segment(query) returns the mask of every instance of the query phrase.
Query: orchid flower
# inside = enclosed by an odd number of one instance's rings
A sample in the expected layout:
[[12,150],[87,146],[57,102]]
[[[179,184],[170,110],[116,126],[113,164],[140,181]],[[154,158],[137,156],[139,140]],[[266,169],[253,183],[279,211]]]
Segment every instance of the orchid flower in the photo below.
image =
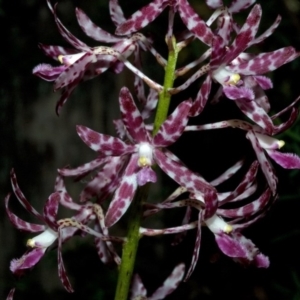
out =
[[[91,204],[79,205],[75,203],[66,191],[62,178],[59,175],[55,184],[55,192],[51,194],[45,204],[43,215],[39,214],[30,204],[20,189],[13,169],[11,175],[11,181],[13,190],[16,197],[23,207],[46,225],[41,225],[27,222],[17,217],[14,213],[10,211],[9,206],[10,194],[5,199],[6,211],[11,222],[15,227],[21,230],[31,232],[41,232],[40,234],[32,238],[27,241],[27,246],[33,249],[24,254],[21,258],[12,260],[10,267],[11,271],[17,275],[22,275],[26,269],[32,268],[39,262],[46,252],[48,248],[58,240],[58,264],[59,276],[63,284],[67,291],[72,292],[73,290],[65,271],[61,253],[62,244],[76,233],[79,229],[95,236],[96,245],[99,256],[105,264],[110,260],[114,259],[118,263],[120,263],[120,259],[116,253],[110,241],[110,240],[121,241],[123,239],[115,239],[107,236],[108,232],[104,225],[104,215],[99,205]],[[73,217],[72,226],[68,226],[68,221],[63,219],[58,221],[56,219],[59,204],[79,212]],[[94,230],[88,228],[84,224],[97,217],[98,223]]]
[[298,155],[291,153],[282,153],[277,150],[284,146],[284,141],[276,139],[269,136],[254,132],[255,131],[249,130],[246,136],[250,141],[256,154],[257,158],[261,164],[262,170],[273,192],[276,193],[277,178],[274,171],[272,166],[266,156],[265,151],[271,158],[273,160],[282,167],[286,169],[300,169],[300,158]]
[[[192,116],[199,115],[203,108],[208,98],[210,92],[212,79],[222,85],[221,90],[217,93],[218,97],[223,92],[228,98],[234,100],[240,109],[251,119],[259,125],[268,130],[270,127],[271,122],[266,112],[269,110],[269,105],[263,91],[272,87],[272,82],[267,78],[261,75],[274,70],[287,63],[297,58],[300,54],[292,47],[287,47],[267,53],[262,53],[255,56],[243,52],[252,45],[262,41],[272,33],[278,25],[280,21],[279,16],[275,21],[273,25],[259,37],[255,38],[260,22],[262,11],[260,5],[255,5],[249,14],[243,26],[238,32],[234,41],[229,46],[230,36],[231,20],[229,17],[228,12],[224,12],[222,18],[223,19],[222,26],[212,40],[212,50],[210,64],[202,67],[194,74],[182,85],[169,91],[173,94],[185,89],[194,81],[201,76],[208,73],[207,77],[204,82],[197,96],[191,111]],[[189,28],[195,35],[197,38],[197,32],[193,28]],[[196,12],[193,12],[192,17],[197,18]]]
[[42,232],[42,233],[27,241],[27,247],[33,248],[19,259],[15,259],[11,261],[10,269],[15,274],[19,275],[23,274],[24,270],[32,267],[39,262],[45,253],[48,247],[52,245],[58,239],[57,226],[55,220],[58,207],[58,193],[56,192],[50,195],[44,207],[44,211],[43,215],[39,214],[31,205],[27,200],[18,185],[14,170],[11,171],[11,181],[14,193],[21,204],[28,212],[47,225],[41,225],[27,222],[22,220],[9,210],[9,204],[10,194],[5,199],[6,211],[11,222],[18,229],[30,232]]
[[[187,191],[184,187],[181,187],[162,203],[150,205],[152,209],[144,214],[148,216],[162,209],[170,209],[180,207],[196,208],[199,212],[197,221],[189,223],[190,215],[190,211],[188,211],[188,215],[184,220],[183,225],[177,227],[161,229],[151,229],[141,228],[141,234],[145,235],[168,234],[180,233],[190,229],[197,228],[196,240],[191,265],[184,280],[187,280],[191,275],[195,267],[198,260],[201,240],[201,228],[204,224],[212,231],[215,236],[217,244],[222,252],[238,261],[245,263],[252,263],[258,267],[268,267],[269,263],[268,258],[261,254],[251,241],[242,236],[239,231],[248,226],[264,215],[264,213],[270,202],[271,194],[269,189],[265,190],[260,197],[250,202],[244,200],[251,196],[256,190],[255,180],[259,164],[254,162],[238,186],[234,191],[223,193],[218,193],[218,207],[214,214],[207,216],[204,200],[202,193],[191,193],[188,199],[173,202],[176,198]],[[241,162],[238,162],[217,178],[210,182],[215,187],[228,179],[242,166]],[[230,209],[225,205],[229,203],[234,203],[237,208]]]
[[54,90],[63,89],[61,97],[57,103],[56,110],[58,114],[70,95],[78,84],[82,81],[91,79],[110,69],[117,73],[121,72],[124,64],[150,85],[158,89],[161,88],[130,63],[126,60],[133,52],[137,58],[139,55],[139,46],[145,51],[149,49],[151,52],[160,57],[151,45],[151,41],[141,34],[137,34],[124,37],[119,37],[112,35],[94,24],[81,9],[77,9],[76,13],[79,25],[86,34],[97,41],[108,43],[115,43],[112,47],[101,46],[95,47],[90,47],[75,37],[61,22],[57,16],[55,6],[54,8],[49,0],[47,0],[48,6],[54,16],[59,32],[67,42],[76,49],[70,49],[58,46],[40,45],[41,49],[49,56],[54,59],[59,61],[62,65],[57,67],[53,67],[48,64],[40,64],[33,69],[33,74],[47,81],[54,81]]
[[[296,100],[276,114],[268,118],[271,122],[270,126],[266,129],[257,125],[250,124],[249,122],[235,119],[231,120],[221,121],[220,122],[202,125],[198,125],[186,126],[185,131],[194,131],[218,129],[230,127],[237,128],[247,131],[246,137],[249,139],[255,152],[263,173],[266,178],[273,195],[276,195],[277,191],[277,184],[278,180],[274,170],[271,164],[267,158],[265,152],[277,163],[284,168],[289,169],[296,169],[300,168],[300,159],[298,155],[290,153],[283,153],[276,151],[284,145],[284,141],[280,141],[269,135],[270,131],[273,136],[282,132],[292,126],[297,119],[298,113],[297,106],[300,100],[300,96]],[[276,125],[272,122],[285,113],[290,112],[288,120]],[[247,105],[248,101],[244,104]]]
[[111,226],[120,219],[127,209],[134,196],[137,187],[147,183],[156,181],[156,175],[152,168],[155,162],[159,165],[162,170],[174,180],[192,191],[198,190],[203,191],[205,195],[209,195],[209,202],[215,203],[215,191],[204,179],[190,171],[172,156],[170,159],[170,154],[166,154],[160,149],[170,145],[178,139],[183,131],[187,123],[189,110],[191,105],[191,101],[183,101],[167,119],[161,126],[157,134],[152,138],[146,129],[145,125],[141,116],[128,89],[124,87],[121,89],[119,99],[122,116],[122,120],[128,134],[127,136],[130,143],[125,143],[121,139],[101,134],[83,126],[77,126],[77,130],[80,137],[92,150],[99,152],[100,155],[121,157],[125,155],[129,155],[129,161],[123,173],[118,187],[111,202],[106,215],[106,226]]

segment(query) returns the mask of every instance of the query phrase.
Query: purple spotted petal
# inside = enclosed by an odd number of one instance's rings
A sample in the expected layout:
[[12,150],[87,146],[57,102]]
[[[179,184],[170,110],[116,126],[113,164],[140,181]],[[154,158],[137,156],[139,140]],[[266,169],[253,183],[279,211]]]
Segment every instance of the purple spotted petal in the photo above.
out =
[[248,171],[242,179],[237,187],[234,191],[229,194],[229,196],[223,199],[222,199],[221,203],[224,204],[230,202],[241,194],[254,183],[257,173],[259,164],[256,160],[254,163],[252,163]]
[[174,143],[182,134],[188,121],[188,115],[192,104],[191,101],[187,100],[180,103],[173,113],[168,116],[168,117],[160,127],[158,131],[153,140],[153,144],[157,147],[166,147]]
[[207,76],[203,83],[202,84],[200,89],[196,97],[190,110],[189,116],[193,117],[196,116],[200,115],[200,114],[203,110],[208,100],[209,95],[211,90],[211,85],[212,81],[211,76]]
[[119,99],[121,113],[123,122],[130,136],[137,142],[148,142],[148,136],[143,120],[139,111],[135,104],[131,94],[129,90],[125,87],[123,87],[120,92]]
[[300,100],[300,95],[299,97],[295,99],[292,103],[280,111],[276,114],[272,116],[272,118],[273,120],[277,118],[286,112],[294,108],[295,108],[296,104],[297,106]]
[[196,239],[192,257],[191,265],[190,266],[185,277],[185,281],[187,281],[193,272],[196,266],[199,256],[201,241],[201,229],[202,223],[201,225],[202,219],[202,212],[199,212],[198,215],[197,231],[196,235]]
[[93,58],[94,58],[92,53],[91,52],[87,52],[76,61],[72,64],[63,72],[60,75],[56,80],[54,85],[54,89],[55,91],[64,87],[71,84],[71,83],[76,82],[77,84],[82,80],[83,76],[88,64],[92,62]]
[[154,111],[157,105],[158,99],[158,92],[153,89],[151,89],[149,93],[147,98],[146,103],[141,114],[144,120],[150,117],[152,112]]
[[12,169],[10,174],[11,178],[11,182],[14,193],[18,200],[25,209],[36,217],[43,222],[44,222],[44,220],[40,213],[37,212],[31,205],[25,197],[21,190],[17,182],[16,173],[15,175],[14,169]]
[[[95,244],[97,251],[99,257],[101,261],[105,264],[109,264],[113,262],[113,257],[108,247],[107,248],[107,243],[111,243],[109,242],[103,241],[103,240],[97,237],[95,237]],[[98,232],[103,233],[103,232],[100,225],[98,224],[97,223],[94,229],[94,230]],[[105,220],[102,212],[101,219]],[[100,221],[99,223],[105,223],[101,221]],[[104,227],[104,224],[103,225]]]
[[226,255],[230,257],[247,258],[247,250],[245,246],[240,243],[240,242],[229,235],[224,233],[220,233],[215,235],[215,238],[218,245],[221,251]]
[[[57,195],[59,198],[58,200],[60,205],[61,205],[72,210],[76,210],[77,211],[81,209],[81,205],[80,205],[73,201],[72,197],[69,195],[66,189],[62,178],[61,178],[62,183],[61,187],[57,191]],[[60,177],[59,175],[58,177]],[[55,195],[54,197],[56,197]]]
[[152,295],[153,296],[148,297],[148,300],[156,300],[165,299],[166,296],[170,294],[175,290],[176,290],[179,284],[182,280],[184,275],[185,270],[185,266],[184,264],[181,264],[177,265],[169,276],[164,282],[162,286],[157,289]]
[[124,16],[124,14],[119,4],[118,0],[109,0],[109,7],[110,15],[112,20],[115,25],[116,26],[120,25],[120,24],[125,22],[126,20]]
[[268,268],[270,264],[269,258],[263,254],[261,253],[257,254],[254,258],[254,261],[253,262],[256,267],[261,268]]
[[190,5],[187,0],[178,0],[178,10],[181,18],[183,22],[192,33],[199,39],[204,43],[208,45],[211,45],[213,36],[213,34],[211,30],[206,24],[196,13]]
[[60,197],[60,192],[56,192],[52,194],[51,194],[47,200],[44,206],[43,216],[44,216],[45,221],[50,228],[56,231],[57,229],[57,225],[56,220],[58,208],[61,196]]
[[71,85],[66,86],[63,91],[59,100],[57,101],[55,110],[57,115],[59,115],[64,104],[65,104],[69,97],[72,93],[74,89],[75,89],[79,82],[75,81],[74,81],[69,84]]
[[61,55],[70,55],[78,53],[78,50],[64,47],[60,46],[52,45],[47,45],[39,43],[39,48],[48,56],[57,61],[59,61],[58,58]]
[[282,17],[278,16],[277,17],[273,24],[263,33],[258,37],[253,40],[250,44],[252,45],[260,43],[266,39],[268,37],[273,34],[273,33],[280,23],[281,22],[281,18]]
[[280,124],[276,126],[274,126],[273,133],[275,135],[280,133],[283,132],[288,129],[295,123],[297,119],[299,114],[299,110],[295,108],[293,108],[289,117],[287,121]]
[[268,204],[271,197],[271,193],[270,189],[267,189],[259,198],[241,207],[234,209],[218,209],[217,211],[218,215],[220,215],[227,218],[234,218],[241,217],[246,218],[255,214],[261,210],[263,210],[266,205]]
[[34,248],[34,249],[23,255],[21,258],[17,259],[13,259],[10,264],[10,269],[14,274],[18,275],[22,275],[26,269],[32,268],[34,266],[40,261],[44,254],[46,250],[46,248]]
[[258,140],[255,135],[255,134],[252,130],[248,131],[248,132],[246,136],[250,141],[255,152],[258,160],[261,166],[261,168],[263,172],[272,191],[273,195],[277,194],[276,193],[277,183],[278,180],[275,174],[275,172],[272,166],[266,157],[264,151],[260,145]]
[[226,49],[225,48],[229,43],[231,38],[230,37],[232,30],[233,26],[233,22],[231,14],[227,11],[229,10],[226,10],[220,15],[219,20],[220,24],[217,32],[218,35],[217,36],[221,37],[221,39],[219,47],[222,47],[224,52],[222,53],[223,55],[226,53]]
[[282,167],[286,169],[300,169],[300,158],[298,155],[291,153],[284,153],[278,152],[280,151],[266,149],[267,152],[270,157],[278,164]]
[[235,66],[230,66],[229,69],[234,72],[245,75],[258,75],[266,73],[275,70],[281,66],[297,58],[300,54],[292,47],[285,47],[271,52],[258,54],[257,56],[250,60],[246,62],[242,62],[242,63]]
[[117,156],[126,154],[134,151],[134,146],[128,145],[121,140],[117,138],[99,133],[88,128],[83,126],[77,125],[77,132],[79,136],[84,142],[90,148],[95,151],[100,152],[106,156]]
[[77,20],[83,32],[88,36],[97,41],[107,43],[114,43],[118,42],[123,39],[122,38],[114,36],[101,28],[95,25],[90,19],[81,9],[77,8],[76,9],[76,14]]
[[49,64],[39,64],[33,69],[32,73],[37,76],[47,81],[55,81],[59,76],[59,75],[67,69],[67,66],[63,65],[55,67],[54,67]]
[[127,166],[124,174],[122,178],[119,186],[115,193],[115,194],[110,204],[105,217],[105,221],[106,227],[110,227],[116,223],[124,214],[132,201],[138,185],[136,171],[138,158],[137,154],[133,154]]
[[62,256],[61,249],[62,251],[62,231],[63,230],[59,229],[58,234],[58,247],[57,251],[58,257],[58,274],[61,281],[65,289],[70,293],[74,292],[70,282],[67,276],[63,261]]
[[12,224],[18,229],[23,231],[32,232],[40,232],[45,230],[47,228],[43,225],[29,223],[21,219],[11,212],[8,207],[10,196],[10,194],[5,197],[5,206],[8,217]]
[[219,68],[222,63],[223,63],[223,59],[226,52],[226,50],[225,46],[227,45],[227,41],[224,40],[221,36],[217,35],[213,37],[212,42],[212,50],[210,62],[210,67],[212,70],[215,69]]
[[154,20],[165,8],[168,4],[166,0],[155,0],[150,3],[146,5],[136,12],[123,23],[118,26],[116,30],[116,34],[119,35],[127,35],[134,32],[138,31],[146,26]]
[[195,174],[178,161],[174,161],[167,156],[160,150],[156,149],[154,152],[155,154],[155,159],[157,163],[164,172],[180,185],[185,187],[189,191],[194,193],[203,192],[205,195],[208,191],[212,191],[214,195],[214,200],[217,196],[214,188],[199,175]]
[[241,53],[246,49],[248,48],[255,36],[257,32],[261,17],[262,13],[262,10],[260,5],[255,5],[252,9],[247,18],[244,24],[241,29],[238,33],[233,43],[232,44],[229,48],[224,58],[224,63],[229,63],[233,60]]
[[273,84],[271,80],[267,77],[263,76],[254,76],[253,78],[262,89],[265,90],[273,88]]
[[246,251],[246,257],[236,257],[238,262],[248,264],[253,264],[257,267],[261,267],[265,268],[269,267],[269,261],[268,257],[265,256],[259,252],[259,251],[252,241],[246,238],[241,234],[238,232],[232,232],[231,235],[233,239],[239,243],[242,248]]
[[246,116],[265,130],[266,133],[271,134],[272,134],[273,130],[273,123],[271,119],[264,109],[259,106],[256,102],[257,101],[251,101],[244,99],[240,99],[242,100],[236,100],[235,103]]
[[[99,257],[101,253],[102,250],[105,256],[105,253],[107,258],[106,259],[108,263],[113,260],[114,260],[117,265],[120,265],[121,261],[121,259],[117,253],[112,242],[110,241],[105,241],[98,237],[95,237],[95,241]],[[106,236],[110,235],[109,234],[108,228],[105,227],[105,223],[103,210],[102,210],[101,206],[97,205],[94,205],[93,210],[97,218],[97,222],[95,225],[95,230],[101,233]],[[103,261],[105,259],[104,255],[101,260]],[[97,246],[98,243],[98,248]]]
[[71,45],[75,48],[79,50],[85,51],[89,49],[89,48],[86,44],[79,40],[71,33],[66,29],[59,19],[56,14],[56,9],[54,8],[53,7],[50,0],[47,0],[47,3],[50,10],[53,13],[56,24],[60,33],[65,40]]
[[253,91],[250,89],[246,87],[228,86],[223,86],[223,91],[227,98],[234,100],[243,98],[245,99],[254,100],[255,97]]
[[102,157],[94,160],[78,167],[73,169],[68,168],[58,169],[58,173],[63,176],[80,176],[86,174],[91,171],[99,167],[103,164],[104,164],[107,159],[108,158],[102,158]]
[[[145,106],[147,101],[145,93],[145,89],[142,78],[138,77],[140,76],[135,76],[134,79],[134,86],[135,94],[138,100],[142,105],[143,107]],[[141,53],[141,48],[137,46],[136,51],[134,51],[134,64],[138,69],[142,70]]]
[[216,178],[212,181],[210,181],[210,184],[214,186],[217,186],[230,178],[243,166],[243,160],[241,160],[239,161],[233,165],[227,170],[222,174]]

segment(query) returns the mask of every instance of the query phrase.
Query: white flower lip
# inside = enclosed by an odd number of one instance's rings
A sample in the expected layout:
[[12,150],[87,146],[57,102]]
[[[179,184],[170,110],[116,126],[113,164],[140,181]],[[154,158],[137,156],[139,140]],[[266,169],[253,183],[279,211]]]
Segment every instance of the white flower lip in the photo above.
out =
[[223,65],[216,70],[212,72],[212,77],[218,82],[222,85],[236,86],[239,82],[241,78],[239,74],[228,71]]
[[213,216],[205,221],[206,224],[212,232],[218,234],[224,232],[228,234],[229,233],[233,230],[232,226],[225,222],[223,219],[216,215],[213,215]]
[[50,246],[57,238],[58,236],[57,232],[56,232],[49,228],[48,227],[45,231],[31,239],[30,238],[27,242],[27,246],[34,248],[36,247],[39,248],[46,248]]
[[85,54],[84,52],[81,52],[79,53],[67,55],[59,55],[58,58],[59,62],[64,65],[69,66],[73,64]]

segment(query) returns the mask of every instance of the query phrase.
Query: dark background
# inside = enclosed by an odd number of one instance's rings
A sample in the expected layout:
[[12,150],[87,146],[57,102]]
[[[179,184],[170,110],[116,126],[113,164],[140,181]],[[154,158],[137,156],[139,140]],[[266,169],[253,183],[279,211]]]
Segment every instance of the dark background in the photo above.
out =
[[[93,159],[96,155],[82,143],[76,134],[75,125],[81,124],[107,134],[115,134],[111,120],[119,117],[118,94],[121,87],[125,85],[132,88],[132,74],[127,70],[116,76],[109,72],[78,86],[57,118],[54,107],[60,93],[52,93],[52,84],[42,81],[31,74],[33,67],[42,62],[54,63],[43,55],[37,46],[39,42],[46,44],[68,46],[59,34],[45,0],[0,0],[1,51],[0,68],[1,72],[0,91],[0,142],[0,200],[10,191],[9,172],[14,166],[22,192],[37,210],[41,211],[45,201],[52,191],[57,169],[68,164],[74,167]],[[299,207],[300,175],[298,171],[287,171],[276,167],[279,178],[279,198],[266,217],[244,232],[270,259],[271,264],[268,270],[242,267],[220,253],[212,234],[204,229],[199,261],[196,270],[188,282],[183,284],[169,299],[256,299],[260,300],[279,299],[300,299],[300,230]],[[0,206],[0,297],[4,300],[11,287],[17,286],[16,299],[98,299],[113,299],[116,276],[116,270],[103,265],[98,258],[91,238],[76,238],[64,246],[63,256],[68,273],[75,290],[75,294],[68,294],[63,288],[57,276],[56,251],[50,251],[35,268],[20,280],[16,280],[9,270],[9,263],[11,259],[20,257],[25,251],[26,240],[33,235],[20,232],[11,226],[6,215],[3,200]],[[237,129],[212,132],[186,134],[172,149],[190,168],[203,174],[206,179],[212,179],[243,157],[249,157],[249,164],[254,157],[250,144]],[[138,254],[136,269],[140,274],[150,295],[170,273],[174,265],[182,261],[190,263],[195,235],[195,231],[189,232],[183,243],[176,247],[171,246],[172,236],[142,239]],[[260,33],[271,25],[279,12],[283,19],[279,28],[263,44],[249,49],[255,53],[270,51],[291,45],[300,50],[300,2],[296,0],[262,1],[263,15]],[[94,47],[97,43],[84,36],[76,22],[74,7],[81,7],[94,22],[110,32],[114,32],[114,27],[108,16],[108,1],[62,1],[58,5],[59,15],[64,24],[80,39]],[[300,93],[299,79],[300,64],[299,59],[268,75],[273,79],[274,88],[268,92],[273,112],[278,111],[293,101]],[[206,109],[202,116],[192,122],[205,123],[242,116],[231,101],[222,101],[219,106]],[[164,39],[167,10],[154,23],[143,31],[152,32],[155,37],[155,46],[166,57]],[[300,153],[300,126],[296,123],[282,138],[287,142],[282,151]],[[178,225],[182,217],[182,211],[167,211],[148,225],[157,228]],[[200,43],[196,43],[180,54],[178,65],[182,66],[199,56],[203,50]],[[162,176],[162,180],[151,196],[162,200],[175,186],[169,179]],[[159,82],[163,82],[161,68],[157,71],[153,58],[144,58],[146,73]],[[189,90],[174,98],[171,110],[181,100],[195,95],[202,81],[198,80]],[[149,1],[120,1],[127,16]],[[14,196],[11,201],[11,209],[21,217],[31,222],[36,222],[16,202]],[[200,15],[206,20],[211,13],[201,1],[191,1]],[[69,181],[68,186],[72,195],[76,200],[78,189]],[[124,233],[125,221],[121,221],[116,229]],[[245,20],[248,10],[239,16],[240,25]],[[178,19],[176,25],[179,29],[183,26]],[[238,176],[232,184],[238,183]],[[179,79],[175,85],[181,84]]]

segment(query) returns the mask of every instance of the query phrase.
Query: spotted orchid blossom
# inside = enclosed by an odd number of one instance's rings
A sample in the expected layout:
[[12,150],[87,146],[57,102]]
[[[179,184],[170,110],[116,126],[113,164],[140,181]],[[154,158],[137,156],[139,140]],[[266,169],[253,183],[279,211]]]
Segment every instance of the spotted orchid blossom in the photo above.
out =
[[188,121],[188,115],[191,104],[189,100],[182,102],[161,126],[157,134],[153,138],[148,132],[141,116],[128,89],[124,87],[121,89],[119,99],[123,123],[126,129],[127,135],[129,141],[125,142],[118,138],[98,133],[84,126],[77,126],[77,130],[80,137],[91,149],[98,152],[101,156],[116,157],[121,157],[125,155],[129,155],[129,160],[120,178],[119,185],[114,194],[106,215],[106,226],[111,226],[120,219],[127,209],[131,202],[138,186],[142,186],[149,182],[156,182],[156,174],[152,168],[156,162],[162,170],[174,180],[192,191],[200,190],[206,195],[209,202],[215,203],[216,197],[214,189],[201,177],[188,170],[176,157],[168,152],[165,153],[162,149],[174,143],[181,135]]
[[[73,290],[65,271],[61,253],[62,247],[62,243],[71,238],[78,230],[89,233],[95,236],[96,247],[100,258],[105,264],[114,259],[117,264],[120,264],[120,259],[116,253],[110,240],[122,241],[122,239],[108,237],[108,232],[104,225],[104,217],[101,206],[89,203],[84,205],[80,205],[74,202],[65,189],[63,182],[62,177],[58,176],[55,185],[55,192],[50,195],[44,206],[44,210],[43,215],[39,214],[30,204],[20,189],[13,169],[11,175],[11,181],[13,190],[16,197],[22,206],[30,213],[46,225],[29,223],[21,219],[9,210],[9,206],[10,194],[5,199],[5,203],[6,211],[11,222],[14,226],[20,230],[30,232],[41,232],[40,234],[28,240],[27,245],[31,250],[27,251],[21,258],[12,260],[10,266],[10,270],[16,275],[20,276],[28,269],[32,268],[42,259],[49,247],[58,241],[58,265],[59,277],[67,291],[72,292]],[[59,204],[78,212],[73,218],[72,226],[68,226],[69,221],[61,220],[56,220],[58,208]],[[84,225],[94,219],[97,219],[98,222],[93,230]]]
[[62,89],[62,95],[57,103],[56,110],[58,114],[65,103],[73,91],[80,82],[92,79],[96,77],[109,69],[116,73],[120,73],[125,65],[145,81],[153,87],[160,90],[160,86],[156,84],[127,60],[127,59],[133,52],[137,62],[141,47],[144,51],[149,50],[162,61],[163,60],[151,45],[151,40],[139,33],[123,37],[117,37],[107,32],[93,23],[82,10],[76,8],[76,13],[78,22],[83,31],[89,36],[97,41],[105,43],[113,43],[113,47],[102,46],[94,47],[90,47],[77,38],[65,27],[57,16],[55,6],[54,8],[49,0],[47,0],[48,6],[54,17],[57,26],[60,33],[63,37],[75,49],[40,44],[40,48],[51,58],[62,64],[54,67],[48,64],[40,64],[33,69],[33,74],[47,81],[54,81],[54,91]]
[[[226,128],[237,128],[247,132],[246,137],[249,139],[256,154],[262,170],[273,194],[276,195],[277,191],[277,184],[278,180],[275,171],[266,156],[265,152],[277,163],[284,168],[291,169],[297,169],[300,167],[298,155],[290,153],[283,153],[276,151],[284,145],[284,141],[277,140],[274,136],[283,132],[292,126],[297,119],[299,111],[297,107],[300,100],[300,96],[289,105],[277,113],[267,119],[261,118],[261,120],[268,120],[268,128],[237,119],[228,120],[204,125],[194,125],[186,126],[185,131],[193,131],[212,130]],[[284,122],[275,125],[273,122],[279,118],[279,117],[288,112],[290,113],[288,119]],[[259,112],[256,113],[255,118],[259,118]],[[244,102],[245,108],[250,102]]]
[[[161,229],[151,229],[141,228],[141,234],[146,235],[169,234],[181,233],[191,229],[197,228],[196,240],[191,265],[186,275],[185,280],[190,277],[195,267],[198,260],[200,247],[202,226],[207,226],[215,236],[216,241],[221,251],[226,255],[241,263],[248,264],[252,264],[258,267],[269,267],[269,261],[267,257],[260,253],[253,243],[240,234],[240,230],[244,229],[262,217],[270,204],[272,195],[270,189],[266,189],[258,198],[249,202],[247,198],[251,196],[256,190],[256,176],[259,164],[254,162],[238,186],[234,191],[222,193],[218,193],[218,207],[215,213],[208,217],[206,216],[204,200],[202,193],[191,193],[188,199],[174,201],[179,196],[183,194],[187,191],[183,186],[178,189],[161,204],[154,204],[148,205],[152,208],[144,213],[146,217],[163,209],[170,209],[178,207],[188,207],[187,213],[184,219],[183,225],[177,227]],[[213,186],[217,186],[232,177],[241,167],[242,163],[238,162],[217,178],[210,182]],[[191,213],[189,208],[196,208],[199,212],[197,221],[190,222]],[[234,205],[235,208],[228,208],[229,203]]]
[[9,204],[10,194],[5,199],[6,211],[11,222],[15,227],[21,230],[31,232],[40,232],[42,233],[32,238],[27,241],[27,246],[33,249],[24,254],[21,258],[12,260],[10,266],[11,271],[16,275],[21,275],[28,269],[32,268],[39,262],[46,252],[48,248],[58,240],[58,264],[59,276],[65,288],[71,293],[73,290],[67,277],[63,264],[61,252],[61,247],[62,241],[67,239],[74,234],[77,229],[71,228],[73,229],[68,228],[60,232],[58,223],[56,219],[58,207],[61,197],[60,192],[56,191],[50,195],[44,206],[44,212],[42,216],[34,209],[25,197],[18,185],[15,173],[12,169],[11,176],[12,187],[15,195],[23,207],[46,225],[44,225],[29,223],[21,219],[9,210]]
[[137,274],[134,276],[131,289],[131,295],[130,300],[156,300],[165,299],[165,297],[173,292],[178,286],[182,280],[184,275],[185,269],[185,268],[184,264],[180,264],[176,266],[172,272],[168,277],[163,283],[163,285],[156,290],[151,296],[147,296],[147,291],[143,284],[141,279],[139,275]]
[[250,141],[258,159],[261,165],[262,170],[267,180],[269,185],[274,193],[276,193],[276,188],[278,180],[273,169],[273,167],[266,156],[265,153],[280,166],[286,169],[300,169],[300,158],[298,155],[291,153],[283,153],[278,150],[285,145],[284,141],[276,139],[267,135],[261,134],[251,130],[249,130],[246,136]]
[[[251,119],[267,129],[270,124],[270,121],[266,112],[269,110],[269,104],[263,91],[272,87],[272,81],[262,75],[268,72],[272,71],[289,62],[297,58],[300,54],[292,47],[287,47],[267,53],[263,53],[256,55],[257,56],[243,52],[248,48],[254,44],[261,42],[273,32],[280,22],[279,16],[270,28],[257,38],[255,37],[258,29],[262,13],[260,5],[255,5],[249,14],[244,24],[238,32],[236,37],[230,46],[229,43],[230,39],[231,21],[226,11],[222,15],[223,20],[217,34],[212,38],[212,49],[210,63],[202,67],[194,74],[182,85],[170,90],[172,94],[176,93],[188,87],[191,83],[204,74],[208,74],[195,100],[194,106],[191,110],[193,116],[199,115],[208,99],[210,92],[212,80],[217,82],[222,86],[217,95],[225,94],[227,98],[234,100],[240,109]],[[190,28],[196,37],[198,35]]]
[[22,275],[26,269],[29,269],[38,263],[45,253],[48,247],[52,245],[58,239],[56,220],[55,222],[58,206],[58,197],[57,193],[51,194],[44,207],[44,211],[43,215],[37,212],[31,205],[25,197],[19,187],[14,170],[11,171],[11,181],[14,193],[21,205],[30,213],[47,225],[42,225],[25,222],[10,211],[9,206],[10,194],[5,199],[6,211],[11,222],[15,227],[21,230],[31,232],[40,232],[42,233],[27,241],[27,246],[33,249],[24,254],[20,259],[15,259],[11,261],[10,270],[17,275]]

